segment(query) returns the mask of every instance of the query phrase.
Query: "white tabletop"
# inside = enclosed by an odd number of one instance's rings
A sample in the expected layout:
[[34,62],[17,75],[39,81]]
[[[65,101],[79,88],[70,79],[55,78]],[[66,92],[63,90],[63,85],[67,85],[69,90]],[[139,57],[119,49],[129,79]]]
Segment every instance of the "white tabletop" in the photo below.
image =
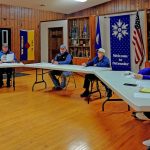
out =
[[[150,95],[149,93],[149,98],[138,98],[134,96],[134,94],[139,92],[140,87],[138,86],[134,87],[130,86],[126,86],[122,84],[127,83],[132,83],[136,84],[137,82],[137,80],[133,78],[130,78],[124,74],[127,72],[119,71],[95,71],[95,75],[101,80],[117,94],[118,94],[118,96],[128,103],[131,107],[137,111],[149,111],[150,113]],[[150,81],[148,80],[143,80],[139,81],[144,83],[144,82],[148,83],[148,81],[150,86]]]
[[111,70],[110,68],[100,67],[86,67],[79,65],[56,65],[49,63],[37,63],[33,64],[26,64],[25,67],[34,68],[46,69],[51,70],[55,70],[68,71],[77,72],[84,73],[88,73],[93,74],[95,70],[103,71],[107,70]]
[[11,68],[24,67],[24,64],[22,63],[2,63],[1,65],[0,63],[0,68]]
[[[111,70],[110,68],[92,67],[85,67],[78,65],[56,65],[49,63],[36,63],[34,64],[27,64],[23,66],[31,68],[36,68],[52,70],[70,71],[75,72],[87,73],[94,74],[101,80],[116,93],[120,96],[120,98],[124,100],[126,102],[134,109],[137,111],[150,111],[150,98],[138,98],[133,95],[136,93],[138,93],[140,87],[136,86],[137,87],[126,86],[122,84],[127,83],[134,83],[134,85],[137,81],[137,80],[133,78],[129,78],[123,74],[127,73],[124,71],[109,71]],[[141,82],[149,82],[150,85],[150,81],[147,80],[147,81],[142,80]]]

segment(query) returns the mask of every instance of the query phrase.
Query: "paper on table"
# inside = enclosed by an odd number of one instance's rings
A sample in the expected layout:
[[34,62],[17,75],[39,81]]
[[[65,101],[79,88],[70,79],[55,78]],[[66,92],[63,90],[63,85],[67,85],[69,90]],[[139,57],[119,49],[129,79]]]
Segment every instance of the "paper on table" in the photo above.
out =
[[141,88],[139,91],[139,92],[146,93],[150,93],[150,88]]
[[6,54],[8,55],[3,55],[1,56],[1,60],[4,62],[12,62],[14,59],[14,54]]
[[128,78],[135,78],[134,74],[135,75],[136,74],[130,71],[125,71],[124,76]]
[[138,84],[140,88],[141,87],[150,88],[150,81],[144,80],[138,80],[137,79],[136,84]]
[[6,57],[6,62],[12,62],[14,59],[14,54],[7,54]]
[[130,75],[126,75],[127,78],[134,78],[134,75],[132,74]]
[[134,92],[134,97],[137,98],[143,98],[150,99],[150,93],[144,93],[136,92],[135,94]]

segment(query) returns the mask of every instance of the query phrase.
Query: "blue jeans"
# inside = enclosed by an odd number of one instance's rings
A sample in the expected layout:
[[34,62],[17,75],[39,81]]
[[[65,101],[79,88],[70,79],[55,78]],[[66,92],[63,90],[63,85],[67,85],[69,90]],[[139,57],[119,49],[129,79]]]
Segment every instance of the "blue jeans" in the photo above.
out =
[[[66,77],[70,76],[72,73],[72,72],[63,71],[65,72],[61,71],[53,70],[49,72],[50,77],[56,89],[58,87],[65,88],[66,86]],[[61,76],[61,83],[60,83],[58,78],[60,77],[57,78],[56,76]]]

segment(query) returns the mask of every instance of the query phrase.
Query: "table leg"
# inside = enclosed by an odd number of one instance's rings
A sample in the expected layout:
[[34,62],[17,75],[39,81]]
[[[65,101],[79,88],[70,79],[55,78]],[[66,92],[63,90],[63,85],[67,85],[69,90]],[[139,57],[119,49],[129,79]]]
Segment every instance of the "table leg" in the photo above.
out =
[[13,68],[13,86],[15,92],[15,68]]
[[[104,111],[104,109],[106,102],[111,101],[124,101],[121,99],[110,99],[110,97],[106,97],[108,98],[103,102],[102,107],[102,111]],[[128,111],[130,111],[130,106],[128,104]]]
[[[34,87],[36,84],[43,83],[45,84],[45,88],[47,88],[47,84],[44,79],[44,73],[42,68],[42,73],[40,74],[38,74],[38,69],[36,67],[36,79],[32,87],[32,91],[34,91]],[[38,81],[38,75],[41,75],[42,76],[42,80],[40,81]]]
[[45,84],[45,88],[47,88],[47,84],[45,80],[44,79],[44,70],[42,68],[42,80]]

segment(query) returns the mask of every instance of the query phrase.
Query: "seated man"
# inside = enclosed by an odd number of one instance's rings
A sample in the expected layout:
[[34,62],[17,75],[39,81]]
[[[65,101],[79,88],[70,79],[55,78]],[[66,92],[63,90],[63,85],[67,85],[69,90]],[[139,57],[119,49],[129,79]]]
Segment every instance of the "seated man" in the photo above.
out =
[[[143,68],[145,69],[141,69],[138,73],[139,74],[135,74],[134,77],[137,79],[150,80],[150,68]],[[150,120],[150,112],[133,112],[133,116],[138,119],[143,120]]]
[[[98,49],[97,56],[91,61],[87,63],[83,63],[82,65],[86,67],[90,66],[101,67],[110,67],[110,63],[109,60],[105,55],[105,50],[103,48],[99,48],[101,49]],[[84,87],[85,91],[81,94],[81,97],[88,97],[90,93],[89,91],[90,81],[92,81],[96,79],[98,79],[95,75],[91,74],[86,74],[85,77],[83,89]],[[107,97],[111,97],[112,95],[112,91],[103,83],[102,83],[105,87],[107,93]]]
[[[54,83],[54,88],[52,88],[56,90],[60,90],[64,88],[65,88],[66,84],[66,77],[72,74],[71,73],[71,72],[62,71],[52,70],[54,71],[50,71],[49,74],[51,78],[53,83]],[[59,65],[68,64],[72,64],[72,56],[68,53],[65,45],[61,45],[60,48],[60,53],[56,55],[55,59],[54,57],[54,60],[50,61],[54,64],[61,64]],[[59,81],[56,77],[56,75],[61,75],[61,78],[62,80],[60,84]]]
[[[10,81],[12,74],[12,68],[0,68],[0,88],[4,85],[3,80],[3,74],[6,73],[7,75],[7,87],[10,87]],[[2,50],[0,52],[0,63],[2,63],[6,62],[6,58],[7,54],[15,54],[13,52],[8,49],[8,44],[3,44],[2,46]],[[14,60],[10,62],[12,62],[12,63],[16,61],[17,61],[15,55],[14,56]]]

